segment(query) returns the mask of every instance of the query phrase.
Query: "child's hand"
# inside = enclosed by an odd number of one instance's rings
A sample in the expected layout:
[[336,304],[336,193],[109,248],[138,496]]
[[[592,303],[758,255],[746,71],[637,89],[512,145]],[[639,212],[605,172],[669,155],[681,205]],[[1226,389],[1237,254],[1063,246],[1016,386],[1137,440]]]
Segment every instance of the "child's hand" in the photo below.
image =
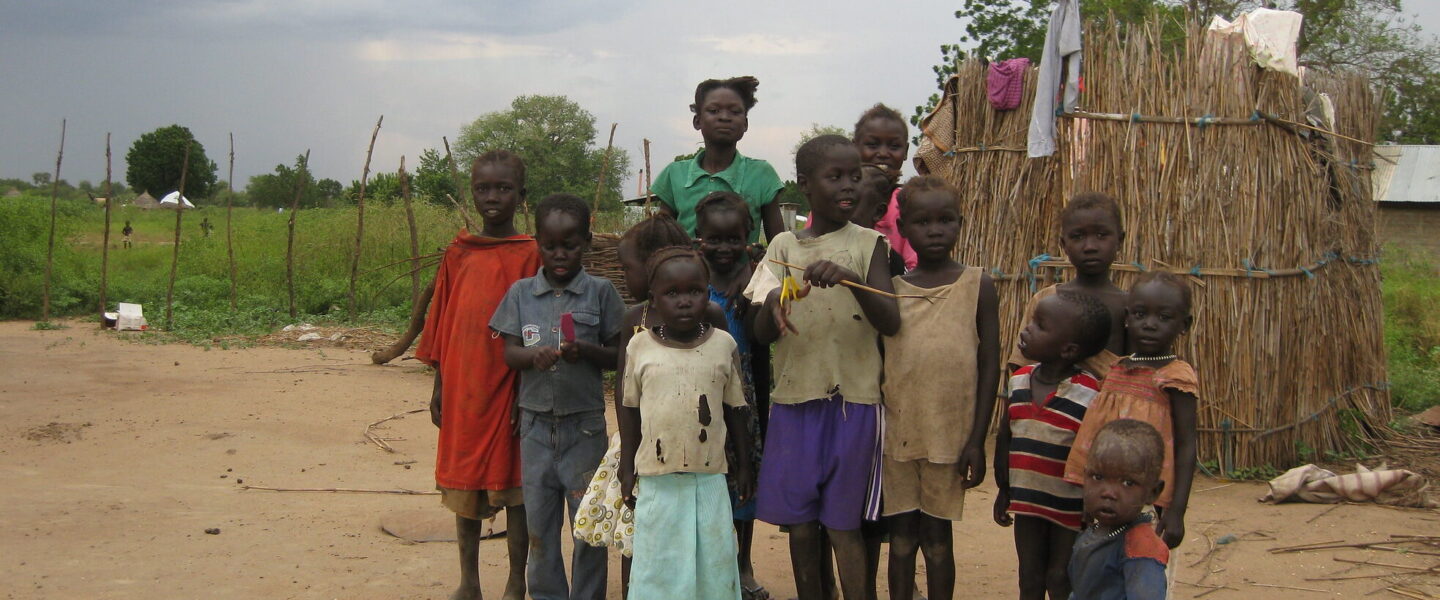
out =
[[[781,303],[779,299],[782,293],[781,289],[778,288],[770,292],[766,302],[771,308],[771,313],[774,319],[775,325],[781,336],[784,336],[787,332],[793,334],[799,334],[798,329],[788,319],[791,309],[789,302]],[[807,286],[802,292],[801,297],[809,292],[809,287]]]
[[561,351],[556,348],[546,346],[535,348],[532,360],[532,366],[537,370],[548,370],[552,368],[561,357]]
[[748,465],[736,466],[734,477],[736,489],[735,491],[739,501],[742,503],[753,497],[755,490],[756,483],[753,468]]
[[520,407],[518,401],[512,402],[512,407],[510,413],[510,425],[514,436],[518,438],[520,434]]
[[1156,526],[1156,532],[1169,548],[1173,549],[1179,546],[1183,539],[1185,533],[1184,528],[1183,516],[1178,511],[1164,510]]
[[621,487],[621,494],[624,499],[625,504],[633,511],[635,507],[634,487],[636,480],[633,469],[629,469],[621,468],[618,475]]
[[432,398],[429,407],[432,422],[437,428],[441,427],[442,405],[441,395],[437,389],[436,393],[432,394]]
[[1009,493],[1007,488],[1002,486],[997,494],[993,510],[993,517],[995,522],[1003,527],[1010,527],[1013,523],[1013,518],[1008,512],[1008,506],[1010,502]]
[[860,276],[854,271],[828,260],[820,260],[813,263],[806,268],[803,277],[804,281],[812,285],[824,288],[840,285],[842,281],[848,281],[856,283],[862,283]]
[[957,466],[959,473],[963,477],[962,488],[967,490],[978,486],[983,482],[986,474],[986,467],[985,452],[983,446],[971,446],[967,445],[960,454]]
[[560,356],[568,362],[577,362],[580,358],[579,345],[585,342],[578,341],[572,342],[566,341],[561,343],[560,348]]

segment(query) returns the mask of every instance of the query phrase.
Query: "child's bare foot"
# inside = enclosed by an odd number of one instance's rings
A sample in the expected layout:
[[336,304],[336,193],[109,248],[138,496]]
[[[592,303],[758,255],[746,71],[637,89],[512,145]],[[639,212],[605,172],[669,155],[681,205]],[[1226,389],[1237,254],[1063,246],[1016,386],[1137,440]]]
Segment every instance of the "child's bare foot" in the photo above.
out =
[[772,595],[762,586],[758,582],[754,577],[753,573],[740,572],[740,581],[742,589],[742,600],[770,600]]
[[450,600],[482,600],[482,594],[479,587],[466,584],[461,584],[450,597]]

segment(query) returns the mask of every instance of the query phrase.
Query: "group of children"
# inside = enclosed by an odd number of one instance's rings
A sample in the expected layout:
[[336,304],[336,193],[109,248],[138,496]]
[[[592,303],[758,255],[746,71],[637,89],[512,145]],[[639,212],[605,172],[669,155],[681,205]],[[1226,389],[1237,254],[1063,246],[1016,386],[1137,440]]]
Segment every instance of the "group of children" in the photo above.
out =
[[[506,509],[510,571],[504,598],[604,598],[606,546],[621,551],[627,598],[765,598],[749,558],[755,518],[788,530],[791,563],[800,600],[875,598],[880,543],[889,538],[889,597],[913,598],[917,553],[925,555],[929,599],[952,598],[956,579],[951,524],[962,517],[965,492],[984,481],[987,437],[1002,372],[1010,373],[994,457],[997,524],[1014,527],[1021,598],[1163,598],[1168,549],[1180,544],[1195,457],[1196,373],[1173,354],[1174,341],[1190,327],[1190,290],[1178,276],[1147,272],[1128,293],[1112,284],[1109,269],[1125,236],[1118,206],[1102,193],[1077,195],[1062,213],[1060,242],[1078,275],[1035,295],[1014,353],[1001,367],[997,290],[986,269],[952,259],[963,225],[958,192],[939,178],[923,175],[896,186],[909,135],[902,116],[880,104],[862,114],[852,137],[820,135],[795,153],[796,182],[812,209],[805,229],[785,231],[775,202],[783,185],[770,164],[738,154],[759,82],[742,77],[700,83],[691,109],[705,149],[664,169],[651,188],[662,208],[626,232],[617,247],[627,289],[640,303],[627,309],[612,283],[581,268],[591,240],[589,209],[577,196],[554,194],[537,204],[535,238],[516,232],[513,215],[525,196],[525,163],[511,152],[493,151],[476,158],[470,174],[475,207],[485,222],[479,235],[462,231],[446,251],[417,357],[436,368],[431,414],[441,433],[435,473],[443,504],[456,513],[463,578],[454,598],[477,598],[480,521]],[[618,370],[614,396],[619,431],[607,444],[602,370]],[[568,515],[576,541],[568,580],[561,555],[561,528]]]

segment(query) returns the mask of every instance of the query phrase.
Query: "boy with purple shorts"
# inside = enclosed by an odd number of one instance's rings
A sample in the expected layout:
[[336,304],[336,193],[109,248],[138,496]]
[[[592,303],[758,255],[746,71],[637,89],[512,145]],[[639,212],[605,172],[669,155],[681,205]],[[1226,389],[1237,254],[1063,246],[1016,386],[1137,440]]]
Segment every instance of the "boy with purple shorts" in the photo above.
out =
[[[877,341],[879,334],[893,335],[901,325],[895,299],[840,285],[851,281],[889,292],[893,288],[888,265],[888,247],[881,234],[849,222],[856,205],[861,168],[859,153],[846,137],[821,135],[802,146],[796,156],[797,183],[813,207],[809,229],[776,235],[745,294],[762,306],[754,322],[756,340],[763,345],[775,340],[775,385],[757,493],[757,518],[773,524],[789,526],[791,558],[800,600],[822,599],[822,525],[833,548],[845,598],[867,598],[865,550],[860,529],[863,518],[879,518],[879,448],[882,362]],[[807,284],[794,299],[777,284],[790,276]],[[773,261],[806,267],[802,269],[781,266]]]

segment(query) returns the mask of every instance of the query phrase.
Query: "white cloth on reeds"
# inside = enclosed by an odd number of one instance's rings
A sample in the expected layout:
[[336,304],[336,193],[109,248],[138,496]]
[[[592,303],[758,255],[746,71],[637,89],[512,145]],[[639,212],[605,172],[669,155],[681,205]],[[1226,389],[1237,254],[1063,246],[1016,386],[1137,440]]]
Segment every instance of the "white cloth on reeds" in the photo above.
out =
[[1255,62],[1262,67],[1298,76],[1297,43],[1304,17],[1298,12],[1258,8],[1239,16],[1233,23],[1215,15],[1207,30],[1216,37],[1241,36]]
[[1081,22],[1077,0],[1058,0],[1052,13],[1045,39],[1037,80],[1031,118],[1028,133],[1028,156],[1033,157],[1051,156],[1055,151],[1056,90],[1059,85],[1063,62],[1065,74],[1062,111],[1071,113],[1077,103],[1082,53]]

